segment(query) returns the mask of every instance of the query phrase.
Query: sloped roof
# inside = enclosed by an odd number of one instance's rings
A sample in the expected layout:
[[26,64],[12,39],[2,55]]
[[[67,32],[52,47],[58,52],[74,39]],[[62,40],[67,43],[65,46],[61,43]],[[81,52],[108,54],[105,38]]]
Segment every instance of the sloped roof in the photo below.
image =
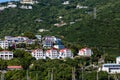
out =
[[58,52],[64,52],[66,50],[70,50],[66,48],[62,49]]
[[52,49],[45,51],[48,53],[50,53],[50,51],[54,50],[58,51],[57,50],[56,48],[52,48]]
[[31,52],[43,51],[42,49],[36,49]]

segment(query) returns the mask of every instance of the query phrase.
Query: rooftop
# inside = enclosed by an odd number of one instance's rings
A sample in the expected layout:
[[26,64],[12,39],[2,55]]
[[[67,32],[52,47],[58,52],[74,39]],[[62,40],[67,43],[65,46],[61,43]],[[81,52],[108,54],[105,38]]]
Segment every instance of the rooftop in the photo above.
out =
[[120,58],[120,56],[116,57],[119,58]]
[[120,64],[112,63],[106,63],[104,64],[102,65],[120,65]]
[[7,66],[7,68],[12,69],[10,68],[15,69],[19,69],[23,67],[21,66]]

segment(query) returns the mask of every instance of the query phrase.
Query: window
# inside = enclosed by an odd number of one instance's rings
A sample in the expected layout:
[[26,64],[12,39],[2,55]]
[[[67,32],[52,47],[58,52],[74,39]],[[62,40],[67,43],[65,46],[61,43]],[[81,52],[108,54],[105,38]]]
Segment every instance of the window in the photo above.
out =
[[120,67],[120,65],[116,65],[118,64],[114,65],[104,65],[104,67]]

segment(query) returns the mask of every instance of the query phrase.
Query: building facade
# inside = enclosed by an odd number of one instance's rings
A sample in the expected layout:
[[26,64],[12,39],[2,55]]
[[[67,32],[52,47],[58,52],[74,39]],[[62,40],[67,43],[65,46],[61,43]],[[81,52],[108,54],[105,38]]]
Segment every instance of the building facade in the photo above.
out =
[[37,59],[35,60],[42,59],[46,59],[46,56],[43,50],[41,49],[35,49],[37,50],[33,50],[31,54],[33,54],[31,55]]
[[42,40],[42,36],[40,35],[35,35],[35,36],[40,42]]
[[52,48],[53,44],[53,42],[49,40],[47,40],[43,41],[42,45],[43,43],[43,48]]
[[14,42],[18,44],[18,43],[22,43],[30,39],[27,37],[18,36],[16,37],[9,36],[5,36],[5,40],[9,42],[10,43]]
[[103,64],[101,70],[104,71],[105,71],[112,74],[120,73],[120,64],[112,63],[106,63],[108,64]]
[[93,53],[91,49],[89,48],[83,48],[80,50],[79,51],[78,55],[81,56],[91,56]]
[[46,53],[46,57],[50,58],[51,59],[59,59],[59,54],[57,50],[55,49],[49,49],[51,50],[47,50]]
[[70,58],[73,58],[73,54],[71,50],[66,48],[65,49],[61,49],[59,52],[59,57],[62,58],[68,58],[66,57]]
[[2,58],[4,60],[9,60],[13,58],[13,52],[11,51],[0,51],[0,58]]
[[0,41],[0,47],[3,49],[8,49],[9,45],[8,41]]

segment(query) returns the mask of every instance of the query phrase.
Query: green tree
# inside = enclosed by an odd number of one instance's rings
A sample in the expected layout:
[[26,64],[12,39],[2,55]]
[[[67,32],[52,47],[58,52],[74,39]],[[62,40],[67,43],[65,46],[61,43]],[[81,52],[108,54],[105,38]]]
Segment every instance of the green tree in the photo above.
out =
[[18,58],[14,58],[12,59],[7,61],[7,65],[11,66],[10,65],[12,66],[15,65],[15,66],[17,65],[21,65],[20,60]]
[[22,35],[31,39],[35,39],[35,37],[34,33],[30,32],[26,32]]
[[5,60],[0,59],[0,70],[3,70],[7,68],[7,64]]
[[25,70],[29,68],[29,65],[36,59],[32,57],[31,54],[22,50],[15,50],[14,53],[14,57],[19,59],[20,61],[21,66],[22,64],[23,69],[25,69]]

